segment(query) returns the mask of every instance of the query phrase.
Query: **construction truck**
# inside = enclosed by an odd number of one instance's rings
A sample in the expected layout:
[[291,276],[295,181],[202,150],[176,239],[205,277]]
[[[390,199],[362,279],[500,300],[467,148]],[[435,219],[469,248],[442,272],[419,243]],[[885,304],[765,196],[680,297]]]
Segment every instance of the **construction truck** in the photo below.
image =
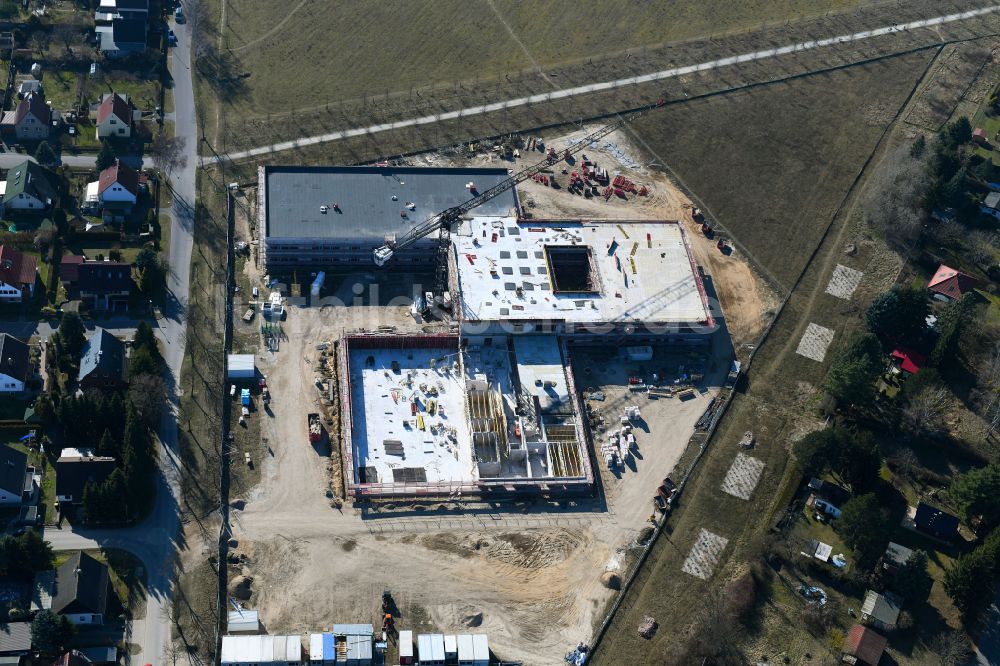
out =
[[308,423],[309,441],[313,443],[320,441],[322,433],[319,413],[308,413]]

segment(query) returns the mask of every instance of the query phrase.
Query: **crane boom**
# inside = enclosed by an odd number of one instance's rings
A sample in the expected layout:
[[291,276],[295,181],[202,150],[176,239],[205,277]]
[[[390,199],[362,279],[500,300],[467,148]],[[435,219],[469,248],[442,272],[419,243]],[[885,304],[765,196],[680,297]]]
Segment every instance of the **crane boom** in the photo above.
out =
[[[415,226],[400,238],[374,250],[374,260],[377,266],[381,267],[390,260],[394,253],[410,246],[444,227],[449,227],[466,213],[500,195],[547,168],[559,160],[560,156],[551,156],[518,172],[462,203],[438,213]],[[564,158],[579,152],[594,142],[613,132],[652,109],[663,105],[665,100],[659,99],[654,103],[642,108],[599,129],[567,148],[561,157]]]

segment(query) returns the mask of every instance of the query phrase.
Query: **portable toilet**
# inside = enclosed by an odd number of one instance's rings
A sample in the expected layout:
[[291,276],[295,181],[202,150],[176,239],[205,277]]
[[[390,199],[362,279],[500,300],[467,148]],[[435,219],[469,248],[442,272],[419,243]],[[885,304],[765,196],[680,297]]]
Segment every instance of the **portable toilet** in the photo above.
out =
[[449,665],[458,664],[458,658],[457,639],[455,635],[444,635],[444,647],[445,663]]
[[398,636],[399,666],[410,666],[414,664],[414,657],[413,634],[411,630],[401,630]]

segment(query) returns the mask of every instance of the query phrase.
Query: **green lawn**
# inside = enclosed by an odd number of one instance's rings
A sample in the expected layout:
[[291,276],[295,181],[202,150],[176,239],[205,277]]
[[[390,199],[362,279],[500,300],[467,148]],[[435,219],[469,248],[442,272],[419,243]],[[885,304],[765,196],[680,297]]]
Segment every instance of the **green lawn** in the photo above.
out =
[[43,85],[47,101],[51,102],[53,109],[60,111],[67,110],[76,106],[78,87],[78,73],[51,69],[44,73]]

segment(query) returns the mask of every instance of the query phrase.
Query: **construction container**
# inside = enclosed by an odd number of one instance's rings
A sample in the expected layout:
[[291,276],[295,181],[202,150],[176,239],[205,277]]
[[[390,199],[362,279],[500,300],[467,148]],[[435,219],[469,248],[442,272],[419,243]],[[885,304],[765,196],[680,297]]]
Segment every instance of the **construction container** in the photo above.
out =
[[445,659],[447,664],[457,664],[457,639],[455,635],[444,635],[444,649]]
[[444,637],[442,634],[419,634],[417,638],[418,656],[418,664],[421,666],[445,666]]
[[408,666],[414,664],[414,653],[413,636],[412,631],[408,630],[399,631],[398,640],[399,662],[400,666]]

